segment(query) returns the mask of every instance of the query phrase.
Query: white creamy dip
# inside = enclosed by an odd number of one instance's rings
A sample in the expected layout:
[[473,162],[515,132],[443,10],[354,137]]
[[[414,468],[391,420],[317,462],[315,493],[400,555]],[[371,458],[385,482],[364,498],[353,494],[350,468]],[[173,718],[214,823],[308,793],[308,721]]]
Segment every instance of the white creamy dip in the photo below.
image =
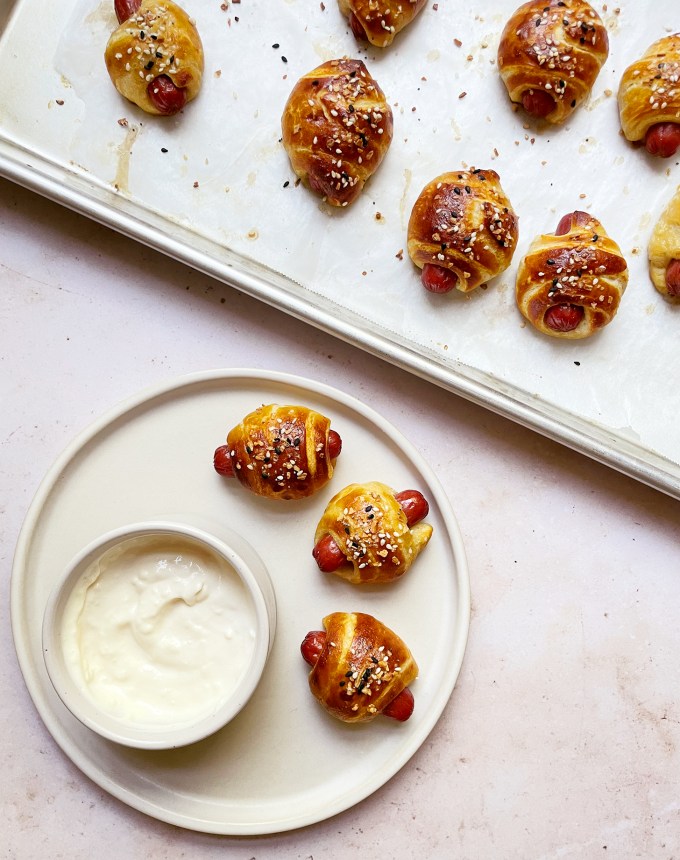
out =
[[206,546],[181,536],[159,534],[132,538],[109,550],[86,570],[69,597],[63,617],[62,642],[65,661],[72,676],[84,693],[109,714],[128,723],[165,726],[192,721],[212,712],[238,683],[250,662],[255,646],[256,611],[247,589],[232,566]]

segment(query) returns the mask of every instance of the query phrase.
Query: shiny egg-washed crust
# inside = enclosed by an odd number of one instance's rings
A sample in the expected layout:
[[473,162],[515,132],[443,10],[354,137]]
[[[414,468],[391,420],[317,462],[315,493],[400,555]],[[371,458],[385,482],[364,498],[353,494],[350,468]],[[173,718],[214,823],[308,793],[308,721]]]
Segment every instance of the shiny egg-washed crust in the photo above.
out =
[[328,449],[330,418],[303,406],[270,404],[262,406],[249,414],[227,434],[227,443],[235,477],[247,488],[258,495],[273,499],[294,500],[310,496],[326,485],[333,475],[334,468]]
[[498,174],[492,170],[471,169],[445,173],[432,180],[422,191],[415,203],[409,221],[407,235],[407,250],[415,265],[422,269],[428,263],[453,271],[458,277],[456,288],[467,293],[509,268],[515,250],[518,236],[518,220],[508,199],[501,187]]
[[680,260],[680,186],[679,186],[660,216],[652,232],[648,247],[649,274],[653,284],[659,293],[671,301],[679,303],[680,297],[670,296],[666,280],[666,271],[669,264],[674,260]]
[[544,118],[552,124],[563,123],[588,96],[598,75],[608,56],[609,45],[607,31],[600,17],[590,4],[584,0],[532,0],[518,8],[505,25],[500,40],[498,52],[498,65],[500,74],[512,102],[521,104],[523,95],[529,90],[546,92],[555,100],[555,108]]
[[325,63],[306,74],[297,82],[286,103],[282,118],[282,139],[294,172],[309,187],[333,206],[346,207],[358,197],[365,183],[377,169],[389,148],[393,132],[393,116],[384,94],[361,60],[337,59]]
[[621,126],[627,140],[634,142],[643,142],[649,129],[656,124],[669,122],[680,123],[680,34],[676,33],[660,39],[652,44],[638,60],[626,68],[622,76],[617,96]]
[[364,29],[366,37],[371,44],[378,47],[387,47],[392,43],[396,35],[409,25],[425,5],[426,0],[338,0],[339,8],[342,15],[348,19],[352,13]]
[[429,541],[433,530],[429,524],[420,521],[409,528],[406,516],[392,489],[381,482],[369,482],[361,484],[352,484],[344,488],[330,500],[316,529],[315,545],[329,533],[348,561],[333,573],[355,584],[390,582],[403,576]]
[[309,674],[309,686],[312,693],[327,711],[345,723],[366,722],[373,719],[418,676],[418,667],[409,649],[396,633],[369,614],[336,612],[324,617],[323,622],[326,633],[326,640],[320,656]]
[[124,22],[112,33],[105,50],[105,63],[111,79],[119,93],[148,113],[159,115],[160,113],[147,94],[147,86],[158,76],[165,75],[170,78],[177,88],[184,89],[187,102],[195,98],[200,90],[204,66],[204,56],[201,40],[194,24],[184,11],[170,0],[142,0],[139,10]]
[[[519,266],[516,283],[516,297],[518,308],[526,319],[540,332],[557,338],[578,339],[588,337],[611,322],[617,311],[628,281],[628,269],[619,247],[608,235],[599,221],[586,213],[577,211],[571,214],[570,230],[565,235],[545,234],[535,238]],[[563,304],[575,305],[583,308],[584,314],[578,326],[572,331],[563,332],[552,329],[544,321],[546,313],[551,307]]]

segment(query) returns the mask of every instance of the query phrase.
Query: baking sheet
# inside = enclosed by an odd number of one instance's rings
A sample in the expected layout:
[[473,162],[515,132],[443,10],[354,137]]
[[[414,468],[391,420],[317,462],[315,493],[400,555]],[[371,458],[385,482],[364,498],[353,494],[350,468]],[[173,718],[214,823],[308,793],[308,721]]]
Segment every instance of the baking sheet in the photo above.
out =
[[[0,44],[0,169],[4,174],[452,390],[538,430],[680,498],[680,393],[673,372],[679,311],[656,294],[647,275],[646,245],[656,218],[678,184],[678,159],[654,159],[626,143],[619,131],[615,94],[622,71],[653,40],[677,28],[671,0],[648,6],[630,0],[614,5],[595,3],[610,32],[610,55],[587,102],[563,128],[541,128],[511,110],[494,61],[501,29],[517,2],[498,0],[492,6],[471,0],[433,3],[389,50],[359,48],[333,2],[254,0],[238,3],[185,3],[203,35],[207,68],[201,95],[179,118],[150,118],[120,98],[108,80],[101,55],[115,21],[111,2],[72,0],[38,13],[35,0],[19,0]],[[335,212],[296,183],[280,141],[280,114],[297,77],[326,59],[345,55],[363,58],[394,106],[395,136],[386,160],[354,206]],[[520,238],[512,267],[482,291],[435,296],[424,291],[405,251],[407,215],[422,186],[440,172],[470,165],[496,170],[520,218]],[[622,248],[631,277],[617,319],[593,339],[575,342],[549,340],[525,325],[514,303],[514,278],[519,260],[536,233],[553,230],[562,214],[579,208],[593,213]]]
[[[224,370],[193,374],[152,388],[113,408],[77,437],[48,472],[31,505],[18,542],[12,573],[11,610],[13,635],[23,675],[40,716],[61,748],[92,780],[125,803],[163,821],[199,831],[235,835],[268,834],[311,824],[343,811],[377,790],[408,762],[432,730],[449,699],[459,673],[467,639],[470,608],[469,578],[462,540],[451,505],[439,481],[411,444],[376,412],[335,389],[297,377],[257,370]],[[260,685],[242,712],[227,727],[200,743],[172,751],[139,751],[109,742],[85,727],[67,710],[50,684],[42,654],[41,624],[48,597],[65,564],[95,537],[121,525],[170,516],[201,524],[225,520],[251,544],[270,573],[277,602],[277,628],[273,647]],[[349,726],[328,715],[310,694],[299,644],[309,630],[320,629],[322,617],[334,611],[364,611],[380,619],[407,641],[420,669],[412,688],[417,705],[407,723],[380,718],[371,723]],[[320,574],[311,554],[316,525],[329,498],[346,484],[376,479],[398,489],[419,488],[430,502],[431,541],[403,579],[388,586],[356,587],[331,574]],[[214,473],[212,451],[224,440],[227,430],[260,403],[300,403],[327,414],[344,443],[331,483],[309,499],[285,503],[262,499]]]

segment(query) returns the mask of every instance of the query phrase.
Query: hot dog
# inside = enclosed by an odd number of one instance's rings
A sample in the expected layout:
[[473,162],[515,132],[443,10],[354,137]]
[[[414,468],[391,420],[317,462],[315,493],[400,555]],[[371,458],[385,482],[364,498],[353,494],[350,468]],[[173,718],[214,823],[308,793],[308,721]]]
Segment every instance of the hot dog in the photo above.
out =
[[516,301],[520,312],[538,331],[553,337],[572,339],[589,337],[610,322],[616,314],[628,281],[627,265],[619,247],[609,236],[599,220],[586,212],[577,210],[562,217],[553,233],[542,234],[536,237],[519,266],[516,283]]
[[553,330],[557,332],[567,332],[575,330],[583,318],[584,314],[583,308],[577,305],[566,303],[553,306],[546,312],[544,319],[545,324]]
[[[409,689],[405,688],[381,710],[381,714],[401,722],[407,721],[413,712],[415,703],[413,695]],[[325,648],[327,639],[327,632],[315,630],[307,633],[300,647],[302,656],[309,665],[314,667]]]
[[105,53],[106,65],[114,85],[123,96],[151,114],[169,116],[176,114],[192,99],[196,97],[200,88],[204,65],[202,44],[195,26],[184,10],[171,0],[114,0],[114,9],[119,26],[110,37]]
[[458,278],[455,272],[433,264],[425,264],[422,269],[421,280],[424,287],[429,291],[435,293],[446,293],[456,288]]
[[186,89],[177,87],[167,75],[159,75],[147,86],[147,93],[150,100],[161,115],[170,116],[179,112],[186,105]]
[[119,23],[123,23],[125,21],[137,12],[141,5],[141,0],[114,0],[114,6],[117,19]]
[[[347,563],[347,557],[329,532],[315,544],[312,554],[321,572],[332,572],[338,570],[342,565]],[[407,524],[409,528],[424,519],[429,514],[429,504],[421,492],[416,490],[405,490],[395,494],[394,499],[398,502],[406,517]]]
[[[568,303],[563,303],[551,307],[544,316],[544,322],[550,329],[556,332],[567,332],[575,330],[583,319],[584,311],[582,307]],[[581,225],[587,222],[588,218],[587,213],[576,212],[567,214],[561,218],[555,231],[555,235],[566,235],[572,227],[572,223],[576,225]]]
[[674,298],[680,297],[680,260],[674,258],[669,264],[666,270],[666,274],[665,278],[668,295]]
[[[184,89],[177,87],[168,75],[159,75],[147,85],[147,93],[150,100],[161,115],[169,116],[178,113],[186,103],[186,93]],[[115,12],[119,23],[123,23],[137,13],[141,6],[141,0],[114,0]]]
[[[215,450],[213,458],[213,464],[216,472],[225,477],[234,477],[234,469],[229,448],[227,445],[222,445]],[[328,439],[328,452],[331,459],[336,460],[342,449],[342,440],[338,433],[330,429]]]
[[226,442],[214,450],[213,465],[216,472],[227,478],[235,477],[240,484],[258,495],[280,500],[295,500],[309,497],[328,483],[333,475],[336,460],[342,449],[342,438],[330,426],[330,418],[306,406],[269,404],[258,408],[248,414],[228,432]]
[[542,119],[549,115],[555,109],[555,101],[547,92],[537,89],[532,89],[525,92],[522,97],[522,105],[525,111],[534,117]]
[[487,283],[507,270],[512,260],[518,237],[518,219],[495,171],[474,167],[464,170],[454,170],[438,175],[424,186],[412,207],[407,230],[407,248],[410,259],[420,271],[421,284],[430,292],[440,294],[456,291],[467,293]]
[[672,122],[664,122],[652,126],[647,132],[645,136],[645,147],[648,152],[653,155],[665,158],[674,156],[680,145],[680,125]]

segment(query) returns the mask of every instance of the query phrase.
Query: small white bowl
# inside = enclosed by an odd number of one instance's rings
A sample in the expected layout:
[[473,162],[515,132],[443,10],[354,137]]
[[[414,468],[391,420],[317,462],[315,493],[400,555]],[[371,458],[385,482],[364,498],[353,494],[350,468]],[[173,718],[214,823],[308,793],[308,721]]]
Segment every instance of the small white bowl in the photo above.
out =
[[146,749],[170,749],[194,743],[221,729],[242,710],[258,686],[272,646],[276,624],[275,594],[265,566],[251,546],[240,536],[223,526],[212,523],[187,524],[168,518],[122,526],[95,539],[72,560],[49,597],[43,620],[43,653],[47,671],[58,696],[77,719],[103,737],[127,746]]

